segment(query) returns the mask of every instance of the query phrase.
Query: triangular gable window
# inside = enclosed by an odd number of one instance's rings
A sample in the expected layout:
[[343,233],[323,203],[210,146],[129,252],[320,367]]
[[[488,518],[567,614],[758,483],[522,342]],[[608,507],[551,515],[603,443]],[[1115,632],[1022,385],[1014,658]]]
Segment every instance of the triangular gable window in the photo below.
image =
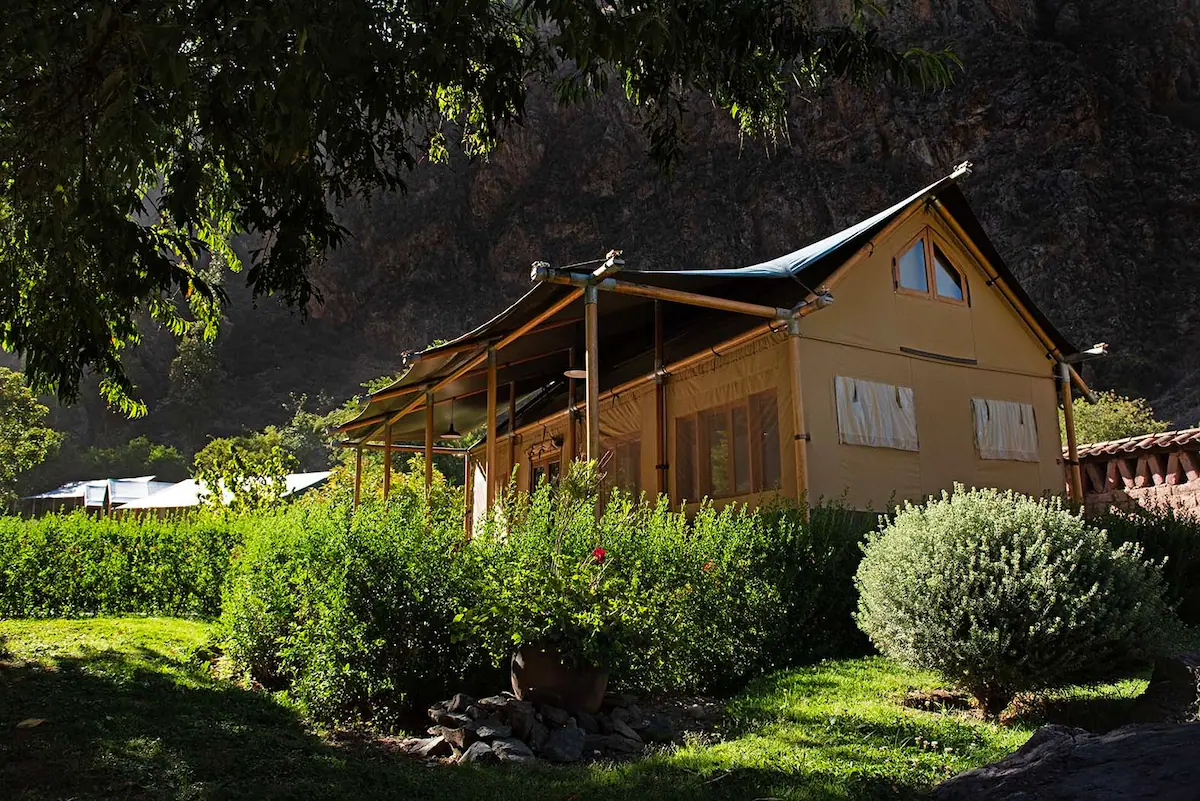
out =
[[961,275],[951,265],[949,260],[935,243],[934,251],[935,288],[938,296],[949,300],[963,301],[964,297]]
[[894,260],[894,278],[896,289],[904,293],[920,295],[955,303],[965,303],[968,296],[965,278],[953,265],[929,228],[925,228],[915,239],[910,241]]

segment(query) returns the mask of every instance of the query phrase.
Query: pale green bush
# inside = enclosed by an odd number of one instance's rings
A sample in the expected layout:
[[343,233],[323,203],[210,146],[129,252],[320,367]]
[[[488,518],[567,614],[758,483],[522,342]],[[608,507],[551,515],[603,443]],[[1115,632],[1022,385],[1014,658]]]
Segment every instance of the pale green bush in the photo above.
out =
[[1164,583],[1158,566],[1143,560],[1141,546],[1126,544],[1114,549],[1104,531],[1089,526],[1079,517],[1065,510],[1057,499],[1039,501],[1011,492],[959,488],[921,506],[907,505],[869,539],[855,580],[860,593],[857,622],[883,653],[911,665],[937,671],[975,696],[987,716],[999,715],[1017,693],[1105,680],[1150,657],[1163,639],[1173,617],[1164,597]]

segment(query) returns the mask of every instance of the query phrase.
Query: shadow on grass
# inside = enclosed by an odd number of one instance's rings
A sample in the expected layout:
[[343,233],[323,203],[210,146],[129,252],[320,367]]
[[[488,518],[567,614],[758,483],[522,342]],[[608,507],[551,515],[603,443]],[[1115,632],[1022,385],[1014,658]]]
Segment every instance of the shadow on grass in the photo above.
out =
[[[0,783],[6,798],[122,797],[144,799],[173,798],[378,798],[582,801],[589,799],[874,799],[914,797],[918,792],[889,780],[853,779],[824,770],[775,769],[770,763],[726,771],[718,764],[707,770],[664,756],[626,765],[581,767],[439,766],[416,762],[396,753],[387,741],[335,743],[315,735],[296,713],[266,696],[210,679],[147,648],[124,651],[95,651],[40,664],[11,662],[0,665]],[[17,728],[17,722],[33,718],[47,721],[31,728]]]

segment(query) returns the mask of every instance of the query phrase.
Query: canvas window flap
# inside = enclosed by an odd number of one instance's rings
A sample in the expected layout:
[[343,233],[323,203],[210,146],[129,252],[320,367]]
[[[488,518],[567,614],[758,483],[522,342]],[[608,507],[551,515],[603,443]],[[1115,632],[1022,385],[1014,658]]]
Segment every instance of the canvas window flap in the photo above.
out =
[[976,448],[982,459],[1025,461],[1039,462],[1037,424],[1032,404],[986,399],[972,398]]
[[839,441],[845,444],[890,448],[909,451],[919,451],[919,446],[914,396],[912,388],[840,376],[835,377],[836,402],[839,436]]

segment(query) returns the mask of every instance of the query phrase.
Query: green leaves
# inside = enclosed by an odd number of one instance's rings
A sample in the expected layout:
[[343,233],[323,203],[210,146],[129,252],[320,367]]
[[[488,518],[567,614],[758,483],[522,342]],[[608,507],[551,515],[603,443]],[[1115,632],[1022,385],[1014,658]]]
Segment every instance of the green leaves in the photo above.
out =
[[[442,162],[455,147],[469,156],[486,156],[524,113],[528,91],[535,82],[553,85],[562,102],[581,102],[618,83],[646,129],[651,157],[669,168],[680,161],[684,100],[696,91],[730,112],[743,133],[771,140],[785,133],[790,97],[844,78],[866,86],[885,79],[933,89],[948,84],[958,63],[950,53],[885,46],[872,26],[874,4],[854,2],[846,24],[821,24],[802,0],[669,0],[607,4],[562,0],[379,3],[375,0],[231,0],[227,2],[12,0],[0,24],[0,346],[23,357],[31,386],[73,401],[85,371],[102,375],[104,397],[130,415],[144,412],[123,366],[123,349],[138,344],[146,312],[178,334],[182,327],[167,309],[188,307],[205,325],[216,320],[222,274],[240,267],[228,242],[246,234],[251,252],[245,277],[257,296],[270,295],[299,308],[321,299],[309,277],[310,265],[351,234],[336,223],[336,207],[353,196],[404,189],[407,173],[423,154]],[[208,274],[210,257],[220,255],[220,275]]]
[[1113,678],[1122,670],[1151,657],[1172,624],[1158,565],[1144,561],[1139,546],[1113,547],[1104,533],[1063,509],[1060,500],[1036,500],[1010,492],[956,488],[955,493],[919,506],[907,505],[870,540],[855,581],[860,591],[858,623],[884,654],[921,668],[935,670],[973,693],[988,716],[998,715],[1016,693]]
[[15,486],[20,475],[42,463],[45,459],[55,453],[63,440],[62,434],[43,424],[49,409],[39,402],[26,385],[22,374],[5,368],[0,368],[0,502],[6,506],[15,500]]

